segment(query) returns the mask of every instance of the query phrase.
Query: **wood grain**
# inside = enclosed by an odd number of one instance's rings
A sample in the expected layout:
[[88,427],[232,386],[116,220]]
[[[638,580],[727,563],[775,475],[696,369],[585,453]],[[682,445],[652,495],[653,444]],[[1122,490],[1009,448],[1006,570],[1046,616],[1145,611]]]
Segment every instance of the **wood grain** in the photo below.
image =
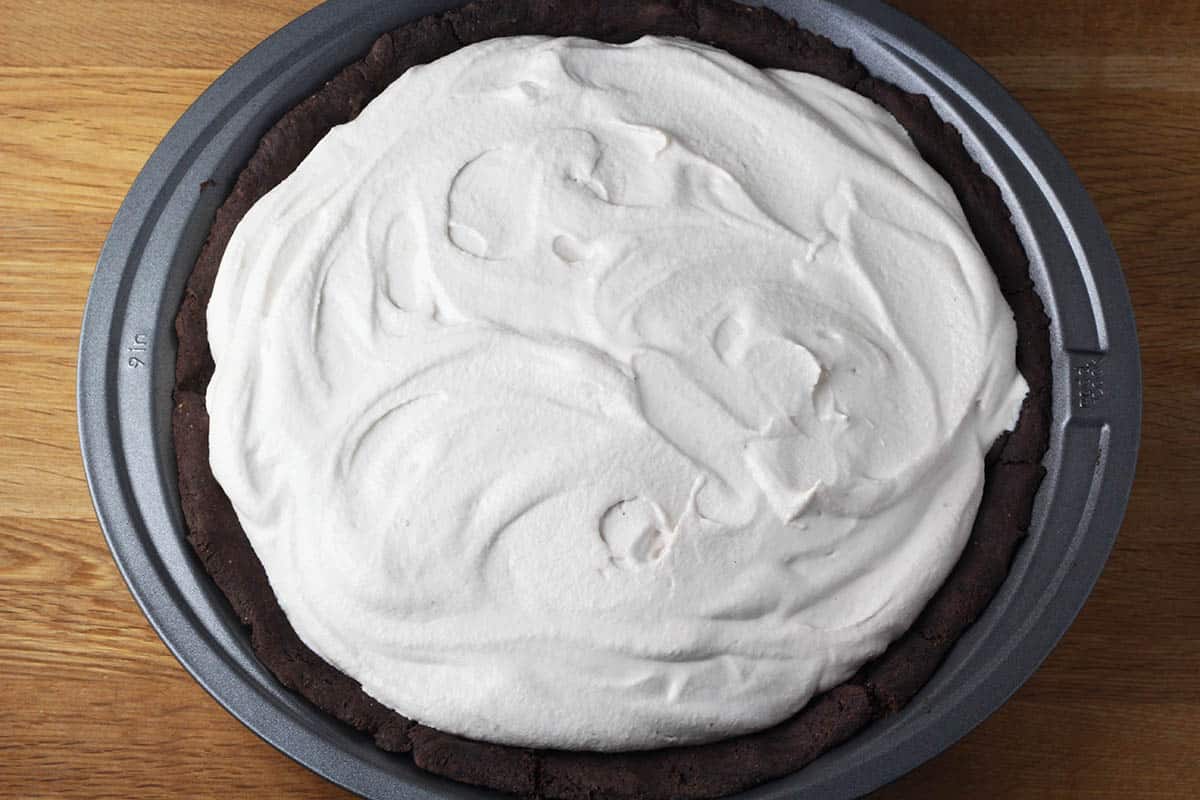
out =
[[[82,473],[74,413],[74,370],[79,322],[94,262],[113,215],[138,170],[172,122],[221,71],[266,35],[312,5],[286,0],[201,2],[0,0],[0,719],[0,795],[14,797],[248,796],[331,797],[345,794],[280,755],[223,712],[173,660],[136,608],[107,553],[92,511]],[[1199,3],[1067,0],[907,0],[897,4],[943,34],[994,73],[1048,130],[1087,185],[1121,254],[1138,317],[1145,372],[1145,420],[1138,479],[1123,530],[1107,569],[1077,622],[1047,662],[1005,707],[949,751],[878,794],[879,798],[984,797],[1200,797],[1200,423],[1200,246],[1200,74]]]

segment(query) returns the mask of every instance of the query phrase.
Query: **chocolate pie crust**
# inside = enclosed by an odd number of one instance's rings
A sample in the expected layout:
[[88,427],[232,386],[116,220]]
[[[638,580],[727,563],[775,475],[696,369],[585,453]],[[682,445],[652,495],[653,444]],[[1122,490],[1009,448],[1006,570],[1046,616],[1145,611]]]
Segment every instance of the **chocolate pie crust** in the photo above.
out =
[[[419,768],[459,781],[530,797],[587,800],[598,797],[660,800],[719,797],[794,772],[876,719],[902,709],[931,676],[963,630],[979,616],[1005,579],[1014,553],[1029,526],[1034,496],[1045,472],[1040,462],[1047,449],[1050,418],[1049,323],[1030,279],[1028,261],[998,187],[967,154],[958,131],[939,117],[925,96],[911,94],[871,76],[850,52],[768,10],[721,0],[479,0],[465,7],[412,22],[379,37],[362,60],[349,65],[270,127],[217,213],[189,280],[175,326],[178,339],[173,425],[181,499],[191,545],[250,633],[254,652],[282,683],[333,716],[372,736],[380,749],[409,754]],[[461,738],[411,721],[366,695],[357,682],[332,667],[302,643],[281,610],[231,504],[210,470],[205,393],[214,368],[206,331],[206,309],[223,252],[235,228],[252,204],[286,177],[333,126],[347,122],[405,70],[484,39],[526,34],[583,36],[609,42],[629,42],[643,35],[680,36],[717,46],[755,66],[814,73],[869,98],[891,112],[909,134],[922,156],[952,187],[1014,313],[1018,333],[1016,363],[1030,387],[1014,431],[1001,435],[987,453],[984,491],[970,539],[950,575],[908,631],[848,681],[821,694],[791,718],[762,731],[705,744],[644,751],[605,753],[510,747]]]

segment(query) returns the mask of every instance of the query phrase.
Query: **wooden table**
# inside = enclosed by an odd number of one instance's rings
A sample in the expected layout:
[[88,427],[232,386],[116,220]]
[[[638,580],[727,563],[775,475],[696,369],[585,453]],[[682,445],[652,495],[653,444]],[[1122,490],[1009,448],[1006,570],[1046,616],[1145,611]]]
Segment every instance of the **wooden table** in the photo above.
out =
[[[343,793],[264,744],[217,706],[171,657],[133,603],[105,547],[84,482],[76,436],[74,373],[80,317],[98,249],[131,181],[167,128],[219,73],[255,43],[311,5],[303,0],[160,2],[156,0],[0,0],[0,795],[17,797],[244,796],[332,797]],[[1092,193],[1121,256],[1137,312],[1145,372],[1145,420],[1138,480],[1117,548],[1087,606],[1054,654],[1006,706],[951,750],[880,793],[879,797],[1200,797],[1200,338],[1200,48],[1200,3],[1072,0],[974,0],[905,0],[900,5],[945,35],[995,74],[1052,134]]]

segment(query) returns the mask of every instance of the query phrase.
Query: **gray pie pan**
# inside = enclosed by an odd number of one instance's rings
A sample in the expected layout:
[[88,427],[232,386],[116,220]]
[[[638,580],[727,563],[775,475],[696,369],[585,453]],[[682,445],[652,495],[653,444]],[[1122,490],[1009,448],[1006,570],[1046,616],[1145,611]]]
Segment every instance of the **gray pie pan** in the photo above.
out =
[[[231,713],[276,748],[337,784],[370,798],[484,797],[492,794],[428,775],[283,688],[254,657],[245,631],[186,543],[170,431],[175,352],[173,322],[185,282],[214,214],[263,132],[288,109],[342,67],[362,55],[376,36],[409,20],[461,4],[449,0],[331,0],[273,34],[222,75],[184,114],[154,152],[121,206],[97,264],[82,326],[78,372],[78,414],[84,463],[96,511],[118,567],[150,622],[184,667]],[[1054,416],[1046,478],[1038,496],[1030,532],[1002,589],[907,709],[870,727],[791,776],[744,793],[744,798],[851,797],[876,789],[946,749],[997,709],[1034,671],[1069,627],[1103,568],[1121,522],[1134,474],[1141,415],[1141,377],[1134,321],[1120,266],[1102,222],[1074,173],[1038,125],[985,71],[937,35],[884,4],[867,0],[779,1],[766,4],[853,51],[872,73],[931,97],[940,114],[959,128],[972,155],[1001,187],[1032,264],[1032,276],[1051,316]]]

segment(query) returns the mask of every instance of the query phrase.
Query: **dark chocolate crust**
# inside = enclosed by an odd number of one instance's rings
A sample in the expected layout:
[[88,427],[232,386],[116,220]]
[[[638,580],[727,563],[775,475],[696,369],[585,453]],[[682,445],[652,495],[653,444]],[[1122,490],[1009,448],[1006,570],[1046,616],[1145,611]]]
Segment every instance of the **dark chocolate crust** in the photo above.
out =
[[[732,793],[797,770],[874,719],[902,708],[929,679],[962,631],[979,616],[1006,577],[1012,557],[1029,524],[1033,499],[1044,472],[1040,462],[1048,446],[1050,391],[1048,320],[1030,279],[1027,259],[997,186],[966,153],[957,129],[939,119],[928,100],[870,76],[853,54],[769,11],[719,0],[481,0],[456,10],[417,21],[381,36],[362,60],[352,63],[270,128],[218,212],[191,276],[175,325],[179,340],[173,424],[182,504],[193,548],[250,632],[255,653],[280,681],[327,712],[371,735],[384,750],[410,753],[417,767],[461,781],[526,796],[578,800],[594,798],[707,798]],[[524,749],[472,741],[416,724],[368,697],[354,680],[331,667],[301,642],[277,604],[265,574],[209,464],[205,391],[213,370],[204,315],[221,258],[234,228],[253,203],[287,176],[331,127],[348,121],[405,70],[482,39],[519,34],[576,35],[623,43],[647,34],[684,36],[720,47],[754,65],[815,73],[868,97],[890,111],[907,130],[922,155],[951,184],[1014,312],[1018,329],[1017,364],[1031,388],[1014,431],[999,438],[987,456],[985,489],[970,540],[952,573],[909,631],[851,680],[816,697],[795,716],[764,731],[707,744],[650,751],[601,753]]]

